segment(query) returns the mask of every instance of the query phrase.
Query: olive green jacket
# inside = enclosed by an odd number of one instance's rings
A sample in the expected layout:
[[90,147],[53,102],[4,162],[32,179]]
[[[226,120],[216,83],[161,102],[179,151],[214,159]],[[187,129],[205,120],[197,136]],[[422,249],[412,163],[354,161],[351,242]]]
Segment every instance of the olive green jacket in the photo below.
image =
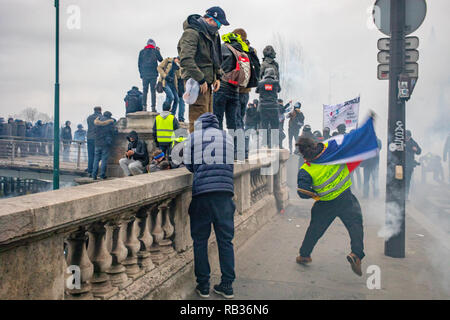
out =
[[178,53],[180,58],[181,72],[181,77],[185,80],[192,78],[201,84],[206,81],[208,84],[212,84],[216,79],[220,79],[223,72],[220,67],[222,57],[220,37],[217,33],[212,37],[203,25],[198,20],[201,15],[190,15],[183,24],[184,32],[178,43]]

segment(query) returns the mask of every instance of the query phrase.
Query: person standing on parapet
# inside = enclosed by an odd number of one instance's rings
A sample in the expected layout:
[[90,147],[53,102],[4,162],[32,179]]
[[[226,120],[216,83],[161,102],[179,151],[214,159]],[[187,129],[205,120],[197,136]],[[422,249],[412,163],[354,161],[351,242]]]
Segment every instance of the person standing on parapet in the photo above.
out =
[[160,49],[156,45],[155,41],[153,39],[149,39],[145,48],[140,51],[138,62],[139,73],[143,83],[143,111],[147,111],[147,98],[149,87],[150,85],[151,95],[151,108],[152,112],[156,112],[156,82],[158,77],[158,73],[157,69],[158,63],[164,61],[160,53]]
[[373,115],[362,127],[350,133],[339,140],[331,139],[326,142],[318,142],[308,137],[300,137],[296,145],[303,156],[305,162],[301,167],[298,173],[298,195],[305,200],[311,198],[316,200],[311,210],[311,220],[300,249],[300,255],[296,258],[296,262],[303,265],[312,262],[311,254],[316,244],[337,216],[341,219],[349,233],[351,240],[351,253],[347,255],[347,259],[356,275],[362,276],[361,261],[364,257],[363,226],[361,209],[357,199],[350,190],[352,183],[350,173],[358,166],[361,161],[377,156],[379,151],[376,136],[373,125]]
[[222,74],[221,66],[222,60],[221,43],[218,31],[222,25],[229,25],[225,13],[221,8],[216,6],[208,9],[203,17],[197,14],[190,15],[183,24],[184,31],[178,43],[178,52],[180,60],[182,78],[186,81],[191,78],[199,83],[200,87],[200,91],[197,99],[194,104],[189,105],[189,131],[194,132],[194,122],[204,113],[209,112],[213,113],[212,102],[212,94],[211,85],[215,93],[220,89],[220,78]]
[[263,60],[260,71],[260,76],[261,80],[264,76],[265,72],[266,69],[270,68],[274,69],[277,79],[280,79],[279,66],[277,62],[275,61],[276,53],[274,49],[271,45],[269,45],[264,48],[263,53]]

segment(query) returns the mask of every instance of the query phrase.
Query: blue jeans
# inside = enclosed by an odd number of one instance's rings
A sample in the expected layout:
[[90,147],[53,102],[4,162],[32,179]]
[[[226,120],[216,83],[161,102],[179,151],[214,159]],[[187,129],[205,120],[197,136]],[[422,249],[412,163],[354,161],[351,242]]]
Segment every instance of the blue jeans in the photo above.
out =
[[[174,116],[175,115],[177,108],[179,100],[178,94],[176,89],[173,83],[166,83],[166,86],[164,87],[164,91],[166,94],[166,98],[165,103],[167,103],[171,104],[171,112]],[[172,104],[173,101],[173,106]]]
[[[179,104],[178,115],[178,120],[182,122],[186,121],[185,120],[184,118],[185,108],[185,103],[182,97],[179,97],[178,106]],[[175,112],[171,113],[175,115]]]
[[231,90],[226,87],[221,85],[220,89],[214,93],[213,107],[213,111],[217,118],[219,122],[219,126],[222,131],[223,127],[224,112],[226,117],[227,127],[229,129],[236,129],[237,127],[236,115],[240,107],[239,95],[238,91]]
[[214,227],[218,246],[220,267],[222,275],[222,282],[230,284],[234,281],[235,277],[234,250],[232,241],[234,236],[234,219],[235,205],[232,199],[232,194],[225,192],[210,192],[193,197],[189,208],[191,235],[193,240],[194,258],[194,270],[198,285],[209,287],[210,271],[210,267],[208,259],[208,241],[211,231],[211,223]]
[[95,139],[88,139],[87,141],[88,159],[88,173],[91,174],[92,172],[95,154]]
[[95,180],[97,177],[99,167],[99,163],[101,160],[101,166],[100,177],[102,178],[106,178],[107,160],[108,162],[109,154],[109,146],[95,146],[95,155],[94,159],[92,176]]

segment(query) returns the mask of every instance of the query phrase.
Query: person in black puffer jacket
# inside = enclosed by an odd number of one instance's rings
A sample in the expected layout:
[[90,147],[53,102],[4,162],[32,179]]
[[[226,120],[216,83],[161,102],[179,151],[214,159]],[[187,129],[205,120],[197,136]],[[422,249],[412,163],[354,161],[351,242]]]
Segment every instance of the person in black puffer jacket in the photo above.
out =
[[126,114],[141,111],[143,111],[143,96],[142,94],[136,86],[133,86],[131,90],[128,91],[126,96],[124,100],[126,104]]
[[[234,263],[234,252],[232,240],[234,236],[234,217],[235,205],[232,199],[234,194],[233,169],[234,171],[233,160],[234,154],[232,137],[224,131],[219,129],[219,121],[213,113],[203,113],[195,123],[195,130],[186,141],[184,149],[184,162],[188,170],[194,173],[192,189],[192,199],[189,209],[191,233],[193,240],[195,271],[198,285],[197,289],[206,297],[209,293],[210,269],[208,259],[208,241],[212,224],[214,225],[219,251],[219,257],[222,274],[221,286],[226,288],[227,297],[233,297],[232,284],[235,278]],[[224,150],[219,159],[208,159],[207,155],[211,155],[208,150]]]

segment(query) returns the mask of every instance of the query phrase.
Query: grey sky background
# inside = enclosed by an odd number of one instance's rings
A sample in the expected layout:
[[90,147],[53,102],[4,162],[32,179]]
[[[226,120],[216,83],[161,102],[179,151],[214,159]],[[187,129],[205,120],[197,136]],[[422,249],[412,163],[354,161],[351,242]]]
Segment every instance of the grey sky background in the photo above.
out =
[[[177,55],[176,47],[182,32],[182,24],[188,15],[194,13],[204,14],[205,9],[218,4],[225,10],[231,26],[220,29],[221,35],[238,27],[246,29],[251,44],[261,53],[265,45],[273,43],[276,36],[284,40],[284,44],[301,47],[301,55],[287,57],[293,66],[285,74],[295,85],[295,90],[280,93],[284,100],[301,100],[307,121],[313,128],[322,129],[322,104],[339,103],[361,94],[360,120],[364,118],[370,107],[378,113],[377,131],[384,143],[386,135],[388,82],[376,79],[377,38],[384,37],[370,22],[374,0],[228,0],[224,1],[84,0],[61,0],[61,123],[71,119],[73,129],[91,113],[93,106],[100,105],[106,110],[110,110],[117,119],[124,116],[124,95],[133,84],[141,87],[137,66],[138,53],[145,45],[148,38],[154,38],[164,57]],[[54,59],[54,14],[53,0],[0,0],[0,117],[17,114],[26,107],[35,107],[48,114],[53,115]],[[407,105],[407,126],[422,145],[441,153],[443,140],[449,131],[449,109],[450,95],[449,60],[450,48],[448,15],[450,4],[448,0],[429,0],[427,17],[420,29],[413,34],[420,37],[419,80],[412,98]],[[70,15],[66,12],[69,5],[78,5],[81,10],[81,29],[70,30],[65,26]]]

